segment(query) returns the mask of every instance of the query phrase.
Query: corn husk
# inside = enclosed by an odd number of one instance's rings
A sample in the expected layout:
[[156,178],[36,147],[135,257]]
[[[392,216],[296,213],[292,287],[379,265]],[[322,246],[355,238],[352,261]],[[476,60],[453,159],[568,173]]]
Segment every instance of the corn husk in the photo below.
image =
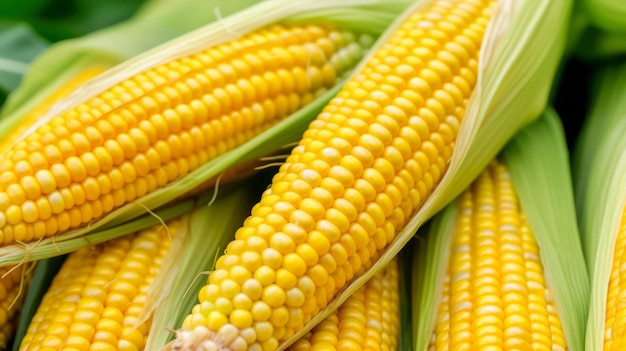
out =
[[[522,130],[503,150],[502,159],[508,169],[522,209],[538,245],[545,276],[546,285],[552,291],[567,343],[568,350],[579,351],[584,350],[584,339],[585,321],[588,309],[589,285],[577,224],[569,167],[569,158],[563,130],[558,117],[554,111],[548,109],[540,119]],[[450,246],[457,215],[458,203],[454,202],[433,219],[428,232],[424,231],[427,240],[415,256],[414,297],[413,311],[415,350],[427,350],[433,331],[441,291],[450,255]]]
[[[263,2],[184,35],[121,64],[85,84],[80,90],[57,103],[38,123],[43,123],[57,114],[68,109],[101,92],[120,81],[154,66],[185,56],[238,37],[253,30],[275,22],[318,23],[336,23],[340,28],[366,34],[365,38],[382,33],[390,22],[406,7],[408,0],[398,0],[383,2],[372,0],[352,0],[340,2],[329,0],[310,0],[294,2],[289,0],[274,0]],[[340,80],[335,87],[330,89],[307,106],[245,144],[210,161],[180,179],[133,202],[123,206],[86,226],[32,243],[0,247],[0,265],[31,260],[36,256],[40,259],[75,250],[88,244],[95,232],[101,236],[105,229],[120,225],[147,213],[175,199],[228,169],[236,165],[260,158],[298,140],[305,128],[331,97],[335,95],[343,80]],[[119,230],[119,226],[114,235],[110,230],[104,235],[108,238],[130,232]],[[64,249],[58,249],[62,242],[71,241]],[[131,231],[139,229],[133,225],[124,227]],[[354,22],[355,14],[361,20]],[[87,240],[72,240],[83,237]],[[35,252],[44,253],[38,257]]]
[[[571,7],[571,1],[532,1],[501,1],[488,27],[480,55],[479,69],[477,85],[469,101],[448,170],[429,198],[399,233],[374,265],[362,275],[356,278],[339,293],[331,302],[300,330],[279,346],[278,350],[284,350],[344,302],[347,297],[387,264],[408,242],[420,226],[463,191],[517,131],[540,116],[545,108],[556,69],[564,50]],[[414,4],[390,26],[387,33],[381,37],[370,52],[374,52],[376,48],[410,12],[425,7],[435,0],[423,0]]]
[[595,93],[591,100],[591,106],[580,137],[576,144],[573,170],[575,183],[575,193],[584,250],[591,281],[591,299],[586,334],[586,350],[602,350],[604,343],[604,334],[608,285],[613,261],[617,235],[619,231],[620,221],[626,205],[626,137],[626,65],[622,64],[607,65],[595,73],[592,89]]

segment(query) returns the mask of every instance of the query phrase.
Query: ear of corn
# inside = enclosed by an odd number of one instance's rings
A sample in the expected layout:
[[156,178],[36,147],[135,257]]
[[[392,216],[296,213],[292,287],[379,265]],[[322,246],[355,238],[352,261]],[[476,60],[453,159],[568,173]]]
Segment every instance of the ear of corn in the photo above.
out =
[[[311,125],[274,179],[272,184],[216,265],[216,269],[198,296],[201,303],[209,302],[210,310],[188,316],[171,349],[186,350],[201,347],[209,350],[284,349],[326,316],[395,255],[422,222],[455,196],[470,179],[484,166],[516,128],[537,117],[543,108],[558,56],[544,55],[546,46],[563,49],[563,27],[568,15],[569,3],[499,3],[492,19],[490,3],[440,3],[436,1],[422,1],[409,9],[371,51],[363,65]],[[221,308],[238,292],[249,288],[247,293],[269,313],[257,315],[251,310]],[[445,23],[446,14],[468,19],[447,27],[453,34],[442,34],[434,28],[436,19]],[[532,33],[548,24],[555,36],[534,41]],[[288,291],[298,290],[309,302],[305,305],[287,299]],[[258,321],[270,321],[271,328],[250,332]],[[294,277],[284,285],[277,275],[284,270]],[[452,37],[466,45],[460,52],[449,48],[455,46]],[[235,278],[231,271],[243,272]],[[484,41],[482,35],[488,23]],[[472,94],[474,81],[478,84]]]
[[549,109],[541,119],[521,131],[506,147],[501,161],[494,161],[471,186],[451,205],[435,218],[421,251],[416,255],[414,288],[416,292],[414,311],[416,350],[458,350],[482,346],[506,349],[559,350],[583,350],[585,322],[588,309],[589,284],[577,227],[564,134],[555,113]]
[[[1,187],[0,222],[1,239],[5,244],[36,240],[84,225],[187,174],[218,155],[236,147],[302,107],[336,83],[335,79],[360,59],[361,46],[356,45],[354,35],[319,26],[280,26],[276,25],[253,33],[226,45],[220,45],[191,56],[158,66],[117,84],[92,99],[33,127],[28,133],[0,156]],[[256,92],[255,86],[266,86],[268,90]],[[308,59],[306,55],[317,55],[319,60]]]
[[[136,234],[129,235],[73,253],[68,257],[76,264],[66,263],[47,294],[30,327],[31,331],[38,325],[37,330],[42,330],[48,323],[41,320],[42,309],[48,308],[46,315],[47,319],[61,318],[62,311],[54,307],[45,307],[47,302],[69,300],[78,304],[84,303],[79,300],[91,298],[83,295],[76,299],[66,295],[67,289],[63,290],[66,284],[83,285],[81,292],[88,294],[93,291],[82,278],[89,275],[91,283],[116,269],[110,258],[114,252],[123,256],[125,250],[129,256],[138,257],[136,251],[158,245],[167,248],[166,253],[162,252],[160,256],[152,258],[159,266],[158,273],[149,277],[140,290],[143,295],[134,299],[141,303],[126,309],[125,319],[133,319],[146,342],[140,343],[136,339],[134,344],[120,343],[123,338],[119,338],[117,344],[107,345],[113,341],[107,339],[105,343],[97,342],[98,336],[105,336],[100,331],[108,331],[106,318],[97,321],[93,335],[83,346],[93,349],[125,349],[124,347],[152,350],[164,344],[172,334],[164,327],[174,323],[180,323],[181,316],[179,311],[191,310],[196,298],[189,292],[194,290],[193,280],[211,268],[215,255],[230,240],[237,225],[245,216],[248,211],[252,191],[250,186],[239,186],[235,191],[220,190],[220,196],[208,206],[206,197],[201,197],[197,202],[198,207],[190,214],[170,220],[163,218],[168,224],[168,228],[163,227],[160,222]],[[117,294],[113,286],[119,280],[132,275],[128,272],[118,271],[116,277],[112,277],[109,283],[100,280],[104,292],[98,296],[103,298],[106,309],[111,294]],[[66,279],[61,285],[60,276],[75,277],[71,284]],[[141,265],[135,261],[132,271],[141,272]],[[25,342],[34,338],[42,338],[41,333],[27,336]],[[60,338],[77,339],[71,331]],[[139,241],[138,236],[157,240],[153,242]],[[72,323],[78,323],[76,313]],[[77,273],[87,271],[82,277]],[[54,339],[50,334],[45,338]],[[180,223],[174,227],[171,223]],[[130,257],[125,260],[132,263]],[[88,267],[93,262],[95,266]],[[65,302],[65,309],[69,308]],[[156,213],[153,218],[159,217]]]
[[[190,30],[234,12],[258,1],[246,0],[221,4],[210,11],[204,11],[207,3],[196,0],[177,1],[175,7],[170,0],[152,0],[146,2],[142,9],[132,18],[114,26],[90,34],[80,38],[68,40],[54,45],[34,61],[18,89],[12,93],[2,110],[0,125],[0,153],[4,153],[13,144],[24,138],[23,134],[40,118],[50,111],[51,107],[71,93],[80,94],[85,88],[77,89],[86,81],[109,67],[160,43]],[[45,217],[50,210],[44,201],[36,204],[43,207]],[[16,251],[9,249],[14,253],[13,258],[20,255]],[[32,227],[28,232],[35,232]],[[182,16],[185,20],[179,21]]]
[[20,350],[55,349],[72,348],[82,350],[96,349],[103,350],[143,349],[152,318],[141,316],[150,287],[158,273],[164,259],[185,234],[188,218],[184,217],[167,222],[167,227],[160,225],[90,248],[85,248],[70,254],[57,274],[37,310],[21,343]]
[[594,94],[591,100],[591,107],[576,146],[573,171],[575,179],[577,208],[579,216],[584,249],[592,284],[590,309],[586,333],[586,350],[617,350],[624,347],[624,329],[621,316],[626,312],[622,302],[623,289],[621,285],[624,240],[624,214],[626,210],[626,143],[624,136],[626,132],[626,104],[624,99],[626,90],[626,64],[610,65],[596,72],[592,86]]
[[387,350],[391,351],[398,350],[400,329],[400,296],[399,277],[400,273],[398,259],[396,258],[358,289],[336,310],[290,347],[290,351],[331,350]]
[[[101,166],[99,162],[93,163],[88,163],[89,171],[85,165],[86,159],[93,159],[96,155],[96,150],[86,149],[84,148],[91,145],[91,141],[81,144],[82,146],[77,148],[71,147],[67,150],[69,154],[60,153],[63,156],[70,156],[61,164],[62,167],[57,167],[57,171],[61,171],[66,175],[61,177],[63,181],[61,187],[67,186],[66,195],[72,195],[72,200],[76,199],[73,204],[80,203],[66,215],[62,213],[60,215],[69,219],[63,221],[57,220],[57,227],[51,226],[52,227],[38,225],[36,233],[34,223],[28,223],[32,220],[38,221],[37,217],[41,215],[37,210],[36,206],[33,206],[33,200],[20,197],[21,191],[15,193],[11,192],[12,196],[8,198],[19,201],[21,205],[11,203],[6,209],[4,216],[6,223],[3,229],[3,239],[7,242],[13,241],[12,237],[22,237],[24,233],[29,241],[43,233],[46,235],[54,235],[54,233],[65,232],[64,239],[68,239],[85,234],[88,230],[92,230],[106,224],[119,224],[124,222],[141,214],[145,213],[146,209],[154,208],[188,191],[198,185],[207,179],[218,174],[236,163],[241,162],[258,157],[262,155],[270,152],[280,147],[296,138],[306,121],[309,115],[311,115],[311,111],[317,111],[317,108],[331,97],[334,91],[330,90],[334,86],[328,84],[336,79],[341,72],[350,69],[350,65],[357,62],[361,54],[363,46],[368,46],[368,40],[361,41],[359,44],[355,43],[350,44],[349,37],[345,38],[338,36],[333,36],[333,40],[339,40],[331,46],[329,42],[321,43],[319,48],[315,49],[317,53],[306,51],[314,48],[307,46],[306,50],[299,52],[303,55],[296,55],[297,60],[292,61],[290,60],[280,61],[276,60],[272,61],[271,65],[290,65],[292,64],[297,66],[303,63],[311,70],[316,72],[309,72],[305,70],[295,68],[294,74],[299,75],[297,86],[295,79],[293,88],[304,96],[289,95],[290,98],[278,96],[279,103],[276,108],[267,113],[267,118],[274,114],[278,115],[283,114],[283,117],[296,109],[302,103],[310,102],[305,109],[302,109],[293,115],[294,121],[277,125],[266,134],[262,134],[259,138],[254,138],[243,146],[236,149],[237,152],[222,154],[249,139],[257,133],[260,133],[262,130],[259,126],[251,128],[246,135],[242,135],[238,134],[217,142],[216,148],[209,152],[203,149],[199,150],[197,154],[192,154],[183,158],[172,160],[162,168],[156,168],[150,174],[150,167],[156,167],[153,161],[154,157],[148,159],[147,156],[136,152],[138,147],[139,152],[145,148],[146,144],[134,145],[134,147],[132,142],[129,148],[122,149],[118,146],[114,159],[112,154],[109,158],[105,158],[105,163]],[[105,90],[118,83],[115,83],[127,79],[132,81],[133,77],[138,77],[140,86],[143,82],[141,72],[145,71],[147,67],[158,66],[160,63],[165,65],[172,60],[176,60],[183,56],[181,60],[192,65],[191,67],[184,65],[180,65],[180,69],[185,70],[193,68],[196,63],[192,60],[189,62],[184,58],[187,54],[192,55],[197,52],[199,48],[206,47],[213,47],[214,44],[216,48],[225,48],[226,52],[232,52],[232,49],[238,47],[237,45],[243,45],[241,48],[252,46],[252,49],[261,49],[259,45],[254,42],[263,39],[259,36],[249,35],[252,40],[246,41],[240,44],[234,40],[235,46],[230,48],[229,44],[218,45],[230,37],[224,35],[226,28],[233,33],[246,33],[246,31],[255,29],[269,23],[273,23],[278,20],[289,19],[288,14],[299,14],[299,18],[291,21],[305,21],[306,17],[301,14],[304,10],[312,10],[306,13],[313,18],[319,20],[318,15],[315,10],[319,8],[327,10],[324,13],[325,22],[330,24],[335,19],[340,20],[349,16],[349,8],[343,7],[335,2],[327,1],[309,1],[308,3],[298,2],[297,5],[286,0],[284,5],[281,1],[267,3],[262,3],[253,9],[246,10],[222,21],[217,25],[210,25],[202,29],[182,37],[163,50],[154,51],[136,59],[126,63],[118,69],[111,70],[107,75],[95,80],[83,89],[80,96],[76,95],[72,96],[56,105],[55,109],[46,115],[40,123],[32,128],[33,133],[25,137],[25,143],[14,145],[13,149],[8,151],[5,155],[11,155],[9,161],[2,163],[6,166],[17,167],[17,163],[24,163],[19,161],[13,165],[13,158],[25,156],[24,150],[20,150],[20,147],[30,147],[30,142],[37,139],[37,133],[44,132],[40,135],[48,135],[46,131],[51,130],[62,134],[68,132],[68,136],[72,136],[71,140],[78,142],[85,139],[82,131],[76,135],[72,134],[70,130],[64,127],[60,126],[53,127],[55,123],[68,124],[55,116],[65,111],[70,111],[68,115],[76,114],[71,118],[76,118],[76,123],[69,123],[75,128],[81,129],[83,123],[90,123],[87,121],[98,117],[103,113],[115,121],[115,129],[123,128],[123,130],[115,130],[116,133],[120,133],[118,138],[106,143],[103,147],[116,146],[110,143],[118,144],[130,140],[130,132],[133,132],[132,126],[126,126],[126,123],[116,124],[119,122],[123,122],[125,118],[131,116],[127,113],[115,114],[116,110],[110,113],[108,112],[112,107],[108,103],[116,104],[120,104],[121,100],[115,99],[107,102],[108,96]],[[168,143],[164,144],[163,141],[159,141],[162,147],[157,150],[159,152],[170,152],[173,159],[179,156],[178,153],[186,153],[191,148],[197,148],[197,145],[201,145],[201,140],[196,137],[191,135],[185,128],[190,128],[194,126],[187,126],[189,122],[188,118],[182,124],[177,122],[178,118],[171,111],[167,110],[167,106],[163,106],[166,119],[175,116],[172,126],[173,130],[183,128],[182,136],[178,137],[168,138]],[[226,112],[228,106],[234,109],[239,108],[247,104],[251,104],[246,96],[246,101],[242,93],[240,100],[237,91],[244,91],[248,94],[256,95],[256,93],[248,89],[240,90],[235,86],[236,81],[230,83],[229,79],[238,79],[237,77],[226,74],[222,83],[226,86],[222,88],[218,87],[216,89],[221,99],[223,94],[228,94],[223,96],[225,100],[220,102],[223,112]],[[366,7],[371,15],[369,20],[360,21],[359,24],[366,33],[373,33],[380,32],[385,27],[380,23],[384,23],[385,17],[389,20],[393,19],[394,15],[384,8]],[[157,98],[159,99],[163,98],[173,91],[171,88],[157,86],[155,98],[149,98],[148,96],[142,96],[145,93],[138,91],[142,89],[131,89],[133,87],[125,87],[132,90],[131,93],[122,94],[122,100],[132,97],[132,94],[140,94],[136,98],[141,102],[152,103],[156,103],[154,99]],[[90,187],[94,189],[98,186],[101,190],[110,188],[107,183],[101,186],[100,182],[97,184],[89,179],[100,179],[96,171],[101,174],[103,172],[109,176],[112,190],[110,194],[103,194],[102,199],[86,198],[86,193],[91,197],[97,195],[97,191],[86,191],[84,182],[90,181],[92,183]],[[4,251],[8,254],[1,256],[12,258],[23,257],[23,247],[14,245],[0,249],[0,251]],[[218,115],[218,118],[222,118],[226,124],[224,126],[224,131],[229,131],[236,132],[235,128],[247,125],[244,121],[242,125],[229,121],[228,115]],[[241,115],[245,116],[255,111],[264,113],[265,107],[269,108],[273,106],[265,106],[268,104],[263,104],[255,108],[256,104],[248,109],[243,109],[241,113],[235,110],[231,114]],[[85,114],[77,113],[86,105],[80,105],[84,99],[88,99],[98,105],[101,104],[89,113]],[[314,25],[303,25],[301,27],[304,32],[308,28],[313,31],[309,40],[313,40],[324,31],[316,31]],[[346,45],[346,52],[340,52],[338,59],[334,59],[329,55],[336,45],[338,50],[342,45]],[[163,68],[159,71],[157,67],[157,76],[164,73],[160,72],[166,70],[172,74],[178,76],[183,73],[170,70],[175,68],[173,66],[169,68]],[[43,147],[44,144],[52,140],[53,143],[56,143],[51,136],[45,136],[40,142],[35,144]],[[77,229],[68,231],[68,229],[82,225],[78,222],[85,224],[89,221],[89,229],[84,226]],[[144,133],[141,129],[139,131],[148,137],[156,135],[148,130]],[[212,131],[214,121],[207,120],[203,123],[210,123],[208,132]],[[72,173],[68,176],[64,169],[71,169],[79,171],[76,173]],[[128,206],[124,206],[114,211],[110,211],[125,203],[133,201]],[[189,110],[194,111],[190,108],[183,104],[181,112]],[[275,92],[268,87],[267,96],[272,96]],[[199,54],[199,58],[204,58],[210,61],[215,59]],[[19,177],[7,176],[6,180],[12,181]],[[261,99],[266,95],[262,92],[266,90],[261,90],[258,95]],[[241,62],[234,59],[233,63],[237,68]],[[134,172],[130,172],[131,168],[134,169],[137,162],[139,169]],[[333,72],[327,68],[328,65],[338,69]],[[313,88],[314,92],[300,91],[304,89],[307,90],[309,87]],[[76,184],[71,185],[67,184],[66,183],[70,182],[78,183],[80,185],[77,189]],[[133,118],[127,123],[140,123]],[[13,171],[18,172],[21,178],[22,175],[18,169],[14,167]],[[44,241],[44,244],[49,245],[53,244],[52,241]],[[220,58],[217,58],[218,62],[212,64],[221,67],[219,62]],[[283,84],[286,90],[292,85],[289,84]],[[197,106],[192,101],[192,105],[199,108],[204,106],[202,101],[201,106]],[[192,117],[194,116],[184,113],[182,117]],[[110,172],[117,173],[116,177],[111,177]],[[98,98],[98,94],[103,94],[104,99]],[[206,117],[202,113],[198,116],[201,119]],[[111,169],[111,162],[106,161],[110,158],[114,165]],[[220,83],[220,79],[212,83],[212,85]],[[180,76],[183,80],[192,77]],[[161,115],[157,114],[154,118],[158,120]],[[270,121],[263,126],[267,127],[271,125]],[[176,102],[178,97],[174,96],[172,101]],[[78,109],[73,112],[69,110],[74,107]],[[31,169],[29,164],[26,168],[27,172]],[[189,98],[188,94],[182,96],[185,99]],[[71,156],[75,152],[81,152],[75,156]],[[269,41],[267,45],[277,44]],[[21,190],[14,186],[13,185],[13,190]],[[288,25],[289,28],[295,28],[294,25]],[[278,52],[270,55],[282,55]],[[148,87],[152,87],[151,83],[146,83]],[[80,123],[81,118],[82,118],[88,118]],[[358,1],[352,5],[359,6]],[[323,69],[316,67],[319,63]],[[254,19],[252,22],[250,19],[254,14]],[[159,133],[167,131],[159,129]],[[153,138],[147,140],[154,143]],[[59,242],[59,238],[55,238],[55,242]],[[210,158],[214,159],[211,162],[207,162]],[[102,167],[110,170],[105,172]],[[127,128],[131,130],[124,134]],[[305,56],[311,54],[310,59]],[[225,137],[229,137],[229,133],[226,133]],[[65,142],[64,146],[71,146]],[[125,167],[123,171],[118,167]],[[17,236],[16,228],[20,232]],[[258,15],[260,10],[263,16]],[[221,132],[213,135],[222,135]],[[263,112],[258,109],[263,107]],[[254,75],[254,69],[250,73]],[[199,111],[205,111],[202,107]],[[140,141],[147,138],[139,138]],[[148,144],[149,152],[151,144]],[[18,195],[17,199],[12,195]],[[62,200],[68,200],[64,196]],[[228,95],[234,94],[232,98]],[[258,121],[265,121],[263,118]],[[147,169],[148,173],[143,174]],[[190,173],[185,177],[181,176]],[[215,72],[209,70],[211,74]],[[323,90],[328,90],[325,94]],[[314,95],[315,90],[318,95]],[[207,107],[206,111],[211,111]],[[278,71],[282,70],[279,66]],[[164,79],[163,77],[159,78],[154,79]],[[169,186],[164,187],[165,183]],[[36,245],[43,244],[38,242]],[[293,39],[298,38],[295,35]],[[285,82],[291,82],[290,79]],[[58,142],[64,142],[62,139]],[[322,52],[318,51],[323,48]],[[106,124],[107,121],[101,122]],[[367,38],[366,34],[363,38]],[[265,54],[269,54],[268,50]],[[328,63],[324,62],[328,59]],[[249,85],[245,85],[242,89]],[[261,84],[261,88],[265,85]],[[85,192],[85,196],[81,195]],[[44,215],[48,212],[44,211]],[[401,1],[396,4],[401,4]],[[213,108],[213,105],[208,106]],[[78,178],[82,179],[79,182]],[[115,189],[116,185],[119,188]],[[306,40],[306,34],[305,38],[301,38]],[[226,73],[231,72],[227,70]],[[245,80],[242,84],[247,82]],[[97,133],[92,135],[94,137]],[[77,180],[73,178],[78,177]],[[287,54],[283,51],[280,52]],[[210,51],[212,49],[206,49]],[[271,57],[267,57],[269,60]],[[131,108],[134,108],[132,104]],[[162,134],[158,134],[157,137]],[[127,158],[125,161],[123,158]],[[99,205],[97,202],[101,202]],[[161,157],[160,153],[158,156]],[[221,155],[218,157],[214,156]],[[171,149],[172,151],[167,151]],[[34,234],[39,233],[39,235]]]

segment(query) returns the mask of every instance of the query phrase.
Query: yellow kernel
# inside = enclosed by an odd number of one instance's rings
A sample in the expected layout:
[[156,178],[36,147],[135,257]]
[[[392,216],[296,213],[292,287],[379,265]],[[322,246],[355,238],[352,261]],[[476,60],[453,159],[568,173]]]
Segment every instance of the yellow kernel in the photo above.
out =
[[285,302],[286,297],[285,292],[280,286],[273,284],[264,288],[262,297],[263,301],[267,303],[270,307],[277,307],[283,305]]
[[80,182],[84,180],[87,175],[87,171],[81,159],[77,157],[73,156],[65,160],[65,165],[68,171],[73,182]]
[[283,262],[283,268],[289,271],[298,277],[304,275],[306,271],[307,266],[304,260],[296,253],[290,253],[285,256]]
[[230,322],[238,328],[243,329],[251,326],[253,322],[253,318],[250,312],[246,310],[240,309],[234,309],[230,315]]
[[289,313],[288,309],[284,306],[279,306],[281,307],[274,308],[272,312],[272,317],[271,315],[270,322],[276,327],[282,327],[286,325],[289,319]]
[[24,190],[22,186],[18,184],[12,184],[7,187],[6,192],[8,196],[11,203],[15,204],[19,204],[23,203],[26,199],[26,195]]

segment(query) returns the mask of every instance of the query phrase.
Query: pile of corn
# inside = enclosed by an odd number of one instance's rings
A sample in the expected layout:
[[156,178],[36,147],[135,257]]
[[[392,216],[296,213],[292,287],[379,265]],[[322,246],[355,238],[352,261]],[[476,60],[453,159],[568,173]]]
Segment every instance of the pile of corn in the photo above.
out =
[[0,349],[33,350],[317,351],[322,350],[626,350],[626,289],[622,291],[626,241],[626,93],[626,6],[608,0],[344,0],[272,0],[243,2],[213,19],[195,15],[179,28],[150,35],[155,18],[185,21],[185,9],[213,11],[201,0],[185,0],[186,6],[162,0],[124,25],[55,45],[33,62],[20,87],[9,97],[0,117]]

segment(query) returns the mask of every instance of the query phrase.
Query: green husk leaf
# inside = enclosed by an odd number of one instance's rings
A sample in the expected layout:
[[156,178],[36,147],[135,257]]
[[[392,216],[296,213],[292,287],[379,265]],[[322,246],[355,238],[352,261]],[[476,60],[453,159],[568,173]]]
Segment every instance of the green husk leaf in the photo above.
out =
[[53,279],[56,274],[65,260],[66,256],[59,256],[48,259],[38,262],[31,279],[29,285],[24,301],[23,301],[16,333],[12,349],[14,351],[18,351],[21,341],[26,334],[29,325]]
[[592,98],[591,107],[575,149],[574,166],[575,191],[584,251],[591,279],[591,299],[585,341],[587,350],[599,350],[603,348],[606,311],[606,299],[617,237],[622,215],[626,207],[626,140],[626,71],[626,64],[620,63],[605,66],[596,72],[592,86],[596,94]]
[[398,350],[407,351],[413,351],[412,309],[415,303],[411,293],[413,281],[412,277],[413,271],[412,267],[414,258],[413,254],[416,243],[413,239],[401,250],[398,256],[399,278],[400,317],[399,322]]
[[414,300],[412,307],[412,314],[413,346],[414,350],[427,350],[436,321],[439,298],[442,292],[444,280],[448,264],[449,251],[458,211],[457,202],[453,201],[416,232],[417,237],[422,240],[419,244],[415,246],[414,253],[412,288],[411,292]]
[[[371,268],[347,286],[303,328],[278,347],[282,351],[338,307],[357,289],[391,260],[410,239],[421,225],[463,191],[516,132],[539,116],[545,108],[554,76],[565,46],[567,27],[571,10],[571,0],[546,1],[529,0],[525,1],[500,1],[499,6],[487,30],[481,51],[477,86],[469,101],[449,167],[441,181],[423,205],[399,233],[379,259]],[[393,24],[370,51],[374,52],[387,35],[413,10],[426,7],[432,0],[422,0],[411,7]]]
[[218,1],[188,0],[150,0],[131,18],[125,21],[81,37],[56,43],[33,61],[19,88],[9,96],[0,115],[0,138],[4,137],[21,118],[79,73],[93,66],[111,67],[156,46],[203,25],[210,23],[258,2],[257,0]]
[[[81,89],[80,94],[74,94],[56,104],[47,115],[43,116],[39,123],[42,123],[57,113],[73,106],[88,98],[97,94],[122,79],[126,78],[155,65],[195,52],[205,47],[223,42],[233,37],[234,33],[239,35],[279,20],[290,19],[290,14],[298,14],[297,21],[307,21],[308,16],[318,19],[317,9],[324,11],[326,21],[341,20],[351,15],[349,9],[364,4],[363,12],[369,8],[369,16],[362,20],[361,26],[371,32],[382,32],[385,28],[379,19],[386,18],[390,21],[395,17],[390,10],[400,6],[371,6],[379,0],[354,0],[344,1],[339,4],[334,0],[304,0],[296,2],[289,0],[278,0],[269,2],[264,2],[185,35],[171,42],[128,61],[93,79]],[[0,247],[0,265],[23,260],[27,251],[26,259],[30,260],[33,252],[44,252],[49,255],[54,253],[53,247],[58,246],[64,241],[82,237],[94,230],[102,233],[101,228],[116,226],[146,213],[148,209],[154,209],[185,193],[231,167],[269,154],[285,146],[298,140],[310,122],[330,99],[336,94],[344,81],[342,78],[336,85],[304,108],[239,147],[224,154],[199,167],[184,177],[133,202],[123,206],[87,226],[71,230],[51,238],[46,238],[34,243]],[[398,0],[397,4],[404,4],[407,0]],[[77,242],[73,241],[72,247],[77,247]]]
[[581,244],[576,215],[568,152],[563,128],[556,112],[549,108],[539,120],[520,131],[504,150],[503,158],[508,168],[521,205],[539,248],[547,284],[553,293],[569,350],[582,351],[584,347],[585,320],[589,309],[589,281]]
[[[206,275],[213,267],[215,260],[234,236],[236,230],[250,212],[253,201],[250,186],[240,186],[235,190],[223,195],[210,205],[201,205],[192,212],[188,231],[183,248],[177,252],[171,251],[172,255],[168,255],[164,261],[162,268],[153,285],[156,289],[149,295],[144,312],[150,312],[154,309],[154,315],[146,346],[146,350],[158,350],[175,336],[169,330],[180,327],[185,316],[191,312],[192,308],[197,302],[197,295],[201,287],[205,285],[207,280]],[[178,270],[178,275],[172,272],[173,266]]]
[[[508,169],[522,209],[538,245],[547,285],[552,290],[569,350],[580,351],[584,349],[585,320],[588,312],[589,282],[578,231],[569,167],[569,158],[563,129],[557,115],[552,109],[548,109],[541,118],[520,131],[503,150],[502,157]],[[450,256],[450,246],[454,230],[458,205],[455,201],[434,218],[425,243],[416,256],[414,288],[417,304],[414,308],[416,350],[427,350],[433,330],[438,307],[438,303]]]

